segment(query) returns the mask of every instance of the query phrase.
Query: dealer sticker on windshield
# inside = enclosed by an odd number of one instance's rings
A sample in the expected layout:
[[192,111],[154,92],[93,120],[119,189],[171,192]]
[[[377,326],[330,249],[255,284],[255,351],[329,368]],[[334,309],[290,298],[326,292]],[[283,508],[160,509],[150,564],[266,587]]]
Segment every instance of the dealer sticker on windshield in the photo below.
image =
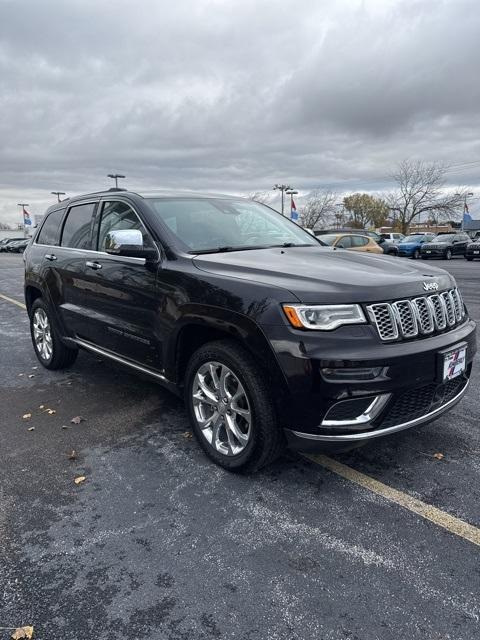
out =
[[466,347],[461,347],[444,354],[443,373],[443,381],[450,380],[458,376],[465,371],[466,363]]

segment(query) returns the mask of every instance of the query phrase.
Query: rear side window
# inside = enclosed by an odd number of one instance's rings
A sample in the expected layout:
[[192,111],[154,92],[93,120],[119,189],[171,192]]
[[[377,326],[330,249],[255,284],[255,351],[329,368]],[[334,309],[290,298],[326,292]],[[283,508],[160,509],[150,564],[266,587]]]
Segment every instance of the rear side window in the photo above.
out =
[[41,228],[35,243],[40,244],[58,246],[60,233],[60,227],[65,209],[61,209],[52,212],[47,216]]
[[369,242],[368,238],[360,236],[352,236],[352,246],[355,247],[359,247],[366,246]]
[[92,217],[95,207],[94,203],[80,205],[74,206],[69,209],[66,220],[64,224],[61,243],[61,246],[82,249],[90,249],[90,233]]

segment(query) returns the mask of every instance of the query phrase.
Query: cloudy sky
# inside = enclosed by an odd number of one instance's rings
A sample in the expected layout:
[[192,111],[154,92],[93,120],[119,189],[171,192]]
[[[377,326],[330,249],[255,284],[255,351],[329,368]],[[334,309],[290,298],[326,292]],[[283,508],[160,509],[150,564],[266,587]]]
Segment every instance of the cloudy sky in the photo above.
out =
[[28,202],[37,214],[53,201],[49,191],[60,190],[72,194],[104,188],[109,182],[105,175],[114,171],[127,174],[126,186],[133,189],[170,187],[244,193],[268,189],[277,181],[287,181],[305,192],[314,188],[333,188],[339,192],[389,189],[388,174],[399,159],[410,158],[449,163],[451,184],[480,186],[480,83],[477,76],[480,57],[480,8],[477,0],[157,0],[0,0],[0,221],[19,221],[16,202]]

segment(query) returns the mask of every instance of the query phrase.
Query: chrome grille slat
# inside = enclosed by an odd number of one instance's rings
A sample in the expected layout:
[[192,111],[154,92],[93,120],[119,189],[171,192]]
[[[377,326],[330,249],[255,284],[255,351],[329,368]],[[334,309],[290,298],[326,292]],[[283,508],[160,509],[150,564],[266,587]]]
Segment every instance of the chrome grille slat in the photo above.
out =
[[413,338],[419,335],[427,335],[451,328],[463,320],[465,314],[463,301],[457,288],[417,298],[370,304],[367,308],[370,319],[376,327],[382,341],[390,341],[402,338],[406,339]]

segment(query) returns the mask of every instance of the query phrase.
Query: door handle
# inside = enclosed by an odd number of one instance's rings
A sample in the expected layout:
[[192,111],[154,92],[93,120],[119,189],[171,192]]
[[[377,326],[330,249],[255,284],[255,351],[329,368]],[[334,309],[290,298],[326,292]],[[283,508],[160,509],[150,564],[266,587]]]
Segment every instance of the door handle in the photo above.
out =
[[54,261],[58,259],[57,258],[56,255],[52,254],[45,254],[44,258],[50,261]]
[[98,270],[102,268],[102,266],[100,263],[96,262],[87,261],[86,264],[86,266],[94,270]]

